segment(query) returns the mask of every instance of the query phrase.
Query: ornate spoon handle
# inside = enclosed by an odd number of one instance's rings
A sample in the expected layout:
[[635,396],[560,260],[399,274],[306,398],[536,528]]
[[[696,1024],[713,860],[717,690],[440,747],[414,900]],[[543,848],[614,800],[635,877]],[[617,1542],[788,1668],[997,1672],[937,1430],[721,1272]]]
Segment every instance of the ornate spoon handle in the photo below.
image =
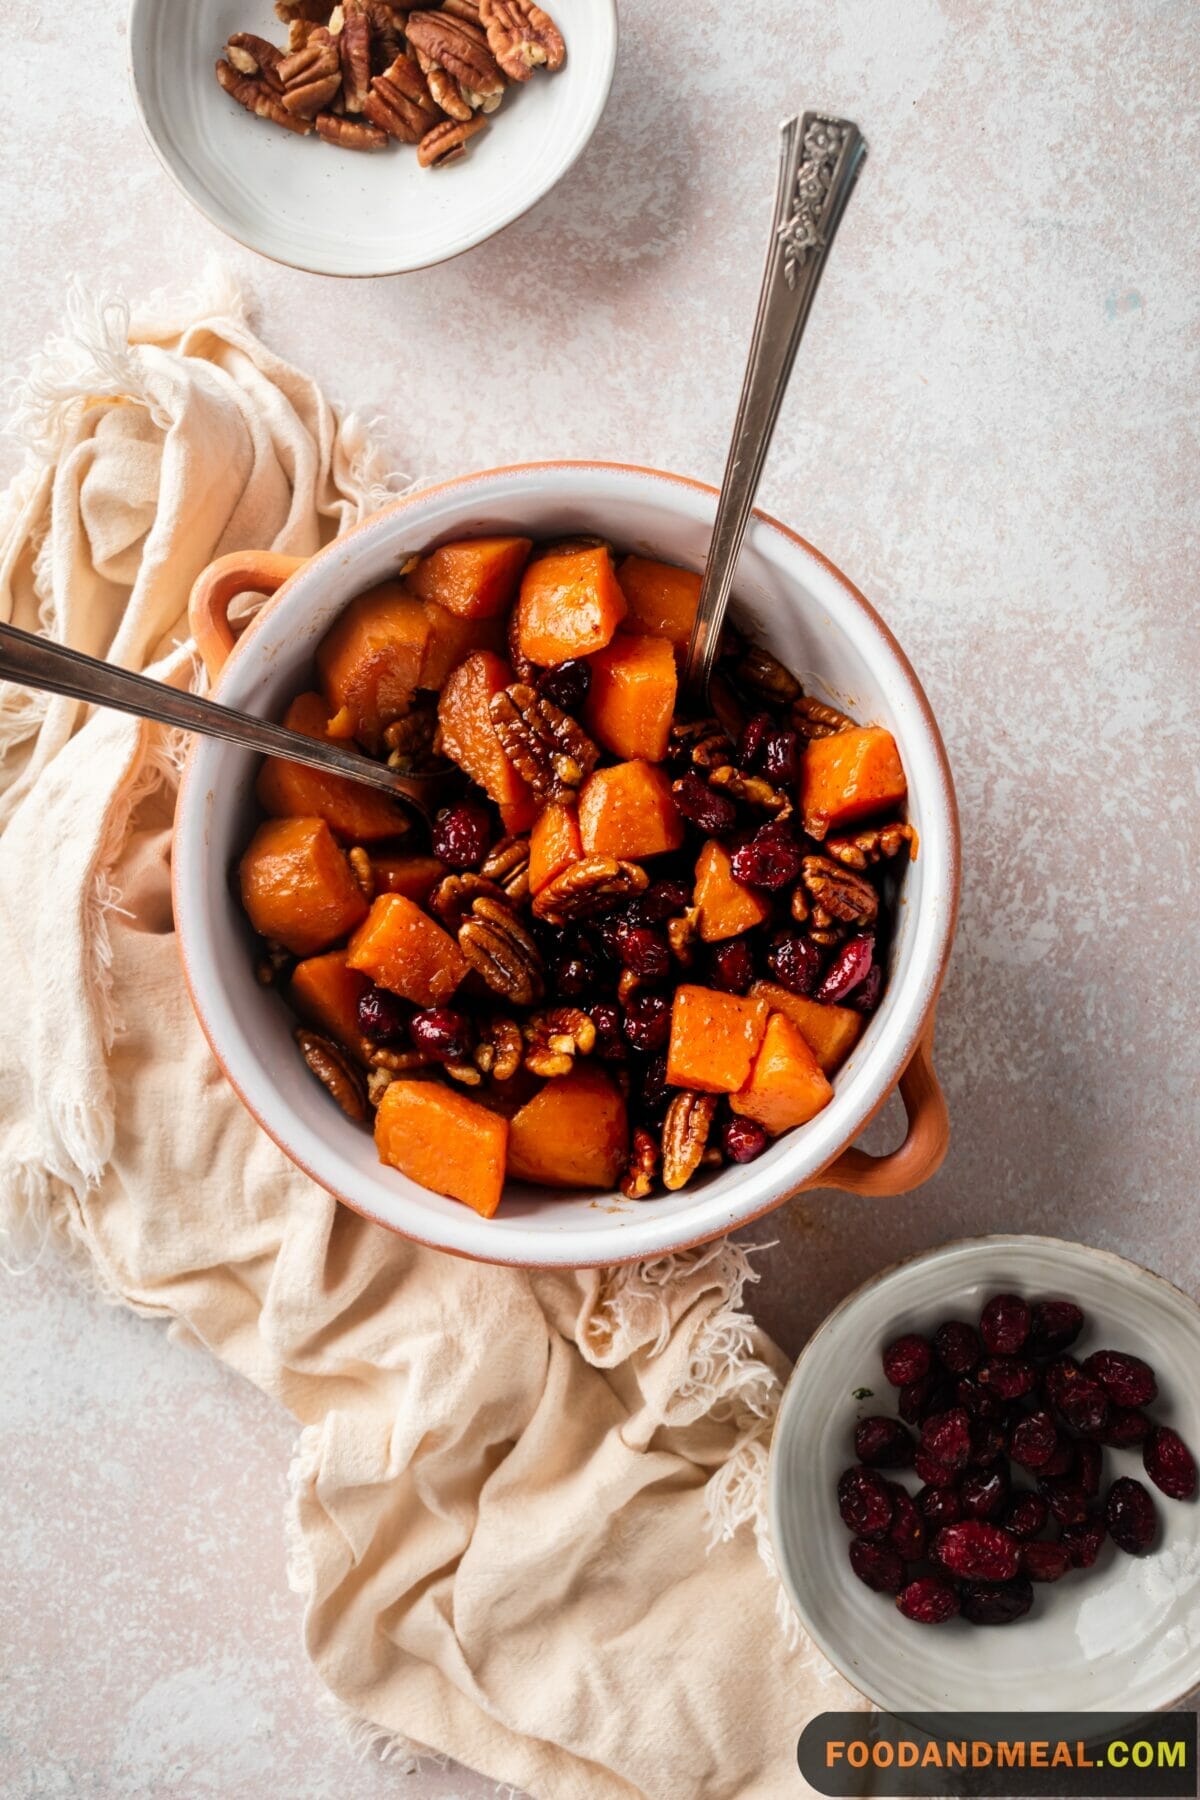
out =
[[855,124],[810,112],[783,124],[774,214],[757,314],[683,678],[686,699],[697,709],[705,706],[711,669],[747,523],[787,384],[828,251],[866,154],[866,143]]

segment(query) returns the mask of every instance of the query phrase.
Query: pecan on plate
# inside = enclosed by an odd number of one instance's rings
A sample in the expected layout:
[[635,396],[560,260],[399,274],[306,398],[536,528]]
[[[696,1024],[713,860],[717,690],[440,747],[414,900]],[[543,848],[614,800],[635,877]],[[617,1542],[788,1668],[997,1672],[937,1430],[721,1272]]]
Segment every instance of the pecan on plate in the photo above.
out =
[[444,0],[442,11],[474,25],[478,28],[480,24],[480,9],[479,0]]
[[514,1019],[501,1015],[496,1015],[480,1024],[478,1038],[473,1051],[473,1058],[476,1068],[483,1074],[498,1082],[510,1081],[520,1067],[524,1050],[524,1040],[521,1029]]
[[555,1008],[536,1014],[525,1023],[524,1032],[527,1047],[523,1065],[530,1073],[543,1078],[559,1077],[573,1072],[576,1055],[589,1055],[596,1045],[596,1028],[589,1015],[581,1009],[566,1006]]
[[465,918],[469,915],[475,899],[480,896],[502,903],[506,898],[502,886],[483,875],[468,871],[463,873],[446,875],[433,889],[427,907],[450,933],[456,933]]
[[669,1191],[676,1191],[685,1186],[702,1162],[719,1096],[684,1090],[673,1097],[668,1107],[662,1130],[662,1170],[664,1184]]
[[215,66],[217,80],[224,90],[243,107],[256,116],[301,135],[307,134],[312,128],[310,120],[295,115],[286,108],[278,94],[266,85],[264,79],[240,74],[226,59],[219,59]]
[[513,1004],[526,1007],[537,1004],[544,994],[544,980],[541,956],[531,935],[506,906],[486,895],[477,895],[457,934],[459,947],[466,960],[491,989]]
[[910,855],[914,836],[913,826],[901,821],[893,821],[886,824],[868,828],[858,833],[827,838],[823,847],[826,854],[846,867],[860,870],[883,860],[894,858],[906,849]]
[[343,1049],[331,1040],[305,1028],[298,1028],[295,1033],[295,1040],[309,1069],[325,1087],[346,1115],[354,1121],[363,1121],[368,1113],[365,1079]]
[[591,855],[571,864],[540,890],[534,900],[532,909],[536,917],[559,927],[574,920],[607,912],[644,891],[650,882],[647,872],[634,862],[599,855]]
[[801,867],[801,881],[813,901],[813,923],[822,931],[833,921],[862,928],[869,928],[877,918],[879,902],[875,888],[861,876],[822,855],[811,855],[804,858]]
[[280,20],[289,24],[296,21],[318,24],[325,24],[331,9],[329,0],[275,0],[275,13]]
[[480,131],[487,129],[487,120],[479,113],[463,123],[450,118],[432,127],[420,140],[417,151],[417,163],[424,168],[442,168],[466,155],[466,142]]
[[659,1161],[659,1144],[653,1135],[643,1127],[634,1127],[628,1164],[620,1183],[620,1191],[627,1199],[638,1200],[648,1197],[651,1192]]
[[384,73],[374,77],[363,107],[364,114],[373,124],[401,142],[417,144],[437,121],[438,111],[416,61],[402,52]]
[[733,678],[745,692],[772,705],[788,704],[801,695],[801,684],[770,652],[760,645],[747,644],[732,668]]
[[793,702],[790,715],[792,727],[800,737],[811,740],[837,734],[854,727],[855,721],[840,710],[810,696],[801,695]]
[[304,48],[282,59],[276,69],[283,86],[283,104],[291,114],[310,120],[327,108],[342,86],[341,64],[337,42],[326,29],[313,30]]
[[479,17],[487,35],[487,43],[498,64],[513,81],[524,81],[529,79],[535,67],[542,66],[552,73],[561,67],[565,58],[565,48],[562,37],[550,16],[531,0],[480,0]]
[[371,80],[371,24],[365,0],[344,0],[344,21],[337,42],[342,74],[344,104],[348,114],[361,114]]
[[371,152],[386,148],[390,141],[387,132],[361,119],[352,119],[332,112],[322,112],[317,115],[315,122],[316,129],[322,140],[339,147],[361,152]]
[[526,837],[504,837],[490,851],[480,867],[480,877],[498,884],[509,901],[519,902],[528,898],[529,890],[530,839]]
[[408,14],[406,33],[410,48],[444,69],[461,84],[467,97],[477,96],[480,106],[485,99],[503,94],[505,80],[480,28],[453,14],[420,10]]
[[708,771],[707,780],[711,787],[737,801],[741,801],[780,819],[788,817],[794,809],[792,800],[784,790],[777,788],[764,777],[746,774],[734,765],[726,764]]
[[370,28],[371,75],[384,73],[402,51],[405,11],[390,0],[364,0]]
[[277,73],[283,54],[275,45],[253,33],[239,32],[230,36],[225,47],[226,57],[234,69],[242,75],[261,77],[266,86],[277,93],[281,93],[283,84]]
[[416,58],[428,85],[432,98],[449,119],[464,122],[472,117],[472,108],[463,95],[461,84],[444,69],[417,50]]
[[492,724],[505,755],[540,799],[561,803],[570,799],[599,760],[599,749],[572,717],[526,683],[515,683],[493,695],[488,707]]

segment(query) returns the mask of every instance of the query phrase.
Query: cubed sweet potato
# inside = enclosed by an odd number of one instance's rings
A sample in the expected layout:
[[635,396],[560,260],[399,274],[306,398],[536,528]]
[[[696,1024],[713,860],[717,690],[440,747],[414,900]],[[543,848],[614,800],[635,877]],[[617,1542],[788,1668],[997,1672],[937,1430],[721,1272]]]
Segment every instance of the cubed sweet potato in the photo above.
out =
[[617,577],[628,605],[627,624],[628,630],[668,640],[680,661],[687,650],[699,598],[701,575],[679,567],[632,554],[623,559],[617,570]]
[[818,1064],[814,1054],[795,1024],[781,1012],[772,1012],[746,1085],[729,1097],[732,1112],[754,1119],[775,1136],[811,1119],[833,1098],[833,1089]]
[[[368,844],[404,835],[410,828],[410,819],[404,808],[385,794],[346,778],[281,758],[266,757],[256,783],[256,795],[265,812],[276,817],[321,817],[344,842]],[[312,739],[338,742],[328,730],[328,706],[320,693],[306,692],[295,697],[282,720],[286,727]]]
[[370,985],[368,976],[348,965],[346,951],[339,949],[298,962],[292,974],[288,994],[295,1009],[301,1016],[338,1041],[365,1063],[373,1043],[358,1029],[357,1002]]
[[240,861],[240,882],[243,905],[255,930],[301,958],[324,950],[351,931],[366,916],[367,904],[345,856],[323,818],[270,819],[259,827]]
[[628,760],[641,759],[657,764],[665,757],[676,698],[677,682],[675,662],[670,644],[660,637],[631,636],[619,631],[608,646],[592,655],[590,684],[583,720],[592,736],[615,756]]
[[668,1053],[667,1082],[672,1085],[712,1092],[735,1092],[745,1085],[770,1011],[764,1000],[745,998],[686,983],[675,990]]
[[531,549],[530,538],[495,536],[453,541],[440,546],[424,556],[406,578],[415,593],[464,618],[478,620],[495,618],[506,612],[512,602]]
[[772,1008],[786,1015],[798,1029],[812,1051],[823,1073],[829,1077],[840,1067],[860,1037],[866,1021],[864,1015],[848,1007],[832,1004],[823,1004],[767,981],[755,981],[749,991],[753,997],[764,999]]
[[503,1116],[438,1083],[399,1079],[387,1086],[376,1112],[374,1134],[379,1159],[423,1187],[463,1202],[485,1218],[493,1217],[499,1204],[504,1180],[509,1124]]
[[400,582],[386,582],[365,592],[352,601],[327,633],[316,650],[316,666],[331,713],[345,707],[353,720],[353,734],[372,754],[379,751],[385,726],[408,713],[420,677],[430,631],[424,603]]
[[871,815],[896,807],[907,795],[906,777],[892,733],[880,727],[855,727],[811,742],[805,751],[801,768],[800,795],[805,831],[821,840],[831,828],[840,828]]
[[705,844],[697,860],[693,904],[698,908],[700,935],[705,942],[716,942],[736,936],[766,921],[770,916],[770,906],[765,896],[737,880],[733,874],[730,854],[718,840],[710,839]]
[[505,632],[503,620],[478,619],[453,613],[434,601],[425,601],[425,612],[429,633],[422,662],[419,684],[423,689],[440,692],[451,672],[473,651],[485,649],[497,654],[505,648]]
[[525,568],[515,619],[520,652],[536,664],[548,666],[596,652],[611,640],[626,612],[626,601],[613,570],[611,556],[604,546],[581,548],[543,556]]
[[533,826],[530,837],[529,877],[531,892],[535,895],[567,867],[582,858],[583,852],[576,810],[553,802],[543,809]]
[[639,759],[596,770],[581,789],[578,805],[579,826],[584,852],[636,861],[679,848],[684,838],[684,828],[671,792],[670,781],[662,769]]
[[[486,650],[472,653],[452,673],[441,692],[438,705],[438,717],[444,751],[500,806],[515,808],[522,804],[537,812],[529,789],[505,754],[493,726],[489,710],[491,697],[514,681],[510,667],[495,654]],[[520,829],[506,824],[508,830]]]
[[438,859],[429,855],[410,855],[389,854],[372,856],[371,863],[376,893],[397,893],[403,895],[421,907],[425,906],[433,889],[443,878],[447,872],[446,866]]
[[440,1005],[447,1001],[468,973],[468,966],[454,939],[410,900],[397,892],[377,896],[366,919],[352,936],[347,957],[351,967],[364,971],[372,980],[423,1007]]
[[551,1187],[613,1188],[620,1174],[628,1154],[628,1128],[625,1102],[613,1082],[599,1069],[578,1067],[571,1074],[548,1081],[541,1091],[514,1115],[509,1126],[507,1173],[513,1178]]

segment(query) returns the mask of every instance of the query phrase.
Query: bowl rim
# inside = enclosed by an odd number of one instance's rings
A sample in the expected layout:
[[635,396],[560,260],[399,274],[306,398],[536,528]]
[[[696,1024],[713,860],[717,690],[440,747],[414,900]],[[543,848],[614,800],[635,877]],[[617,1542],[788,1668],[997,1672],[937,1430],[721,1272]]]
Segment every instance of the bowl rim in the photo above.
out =
[[600,81],[583,116],[578,138],[566,158],[548,162],[533,183],[527,199],[497,223],[470,233],[455,247],[434,255],[388,263],[380,267],[348,269],[319,266],[271,252],[230,226],[205,199],[207,191],[189,165],[170,156],[150,120],[139,79],[137,54],[142,19],[165,0],[129,0],[126,22],[126,68],[138,121],[158,163],[178,190],[205,220],[232,242],[278,266],[334,280],[362,280],[387,278],[416,272],[450,262],[504,232],[531,211],[569,173],[588,146],[608,104],[614,77],[619,40],[619,16],[617,0],[589,0],[589,4],[602,9],[610,17],[609,44]]
[[[812,1623],[795,1586],[783,1547],[782,1458],[778,1451],[790,1409],[796,1407],[804,1365],[816,1343],[861,1299],[905,1270],[959,1252],[989,1248],[998,1252],[1051,1247],[1147,1279],[1178,1297],[1200,1322],[1200,1303],[1169,1278],[1117,1251],[1045,1233],[997,1232],[952,1239],[938,1245],[910,1253],[866,1277],[828,1311],[802,1347],[781,1394],[773,1426],[766,1479],[768,1536],[781,1588],[799,1626],[844,1681],[872,1706],[899,1718],[916,1709],[892,1709],[881,1695],[871,1693]],[[1200,1690],[1200,1657],[1195,1678],[1180,1692],[1155,1709],[1168,1712]]]
[[[752,518],[816,561],[864,615],[900,668],[916,705],[939,778],[946,839],[945,869],[947,889],[934,962],[926,978],[925,1002],[890,1058],[890,1068],[877,1098],[864,1107],[818,1170],[801,1176],[762,1204],[697,1230],[694,1221],[678,1237],[649,1217],[642,1230],[600,1235],[585,1253],[566,1256],[537,1251],[522,1239],[535,1234],[512,1233],[489,1247],[449,1243],[398,1224],[349,1196],[309,1165],[269,1122],[225,1062],[200,996],[182,923],[188,913],[179,872],[187,859],[180,852],[183,824],[188,812],[196,764],[209,740],[194,738],[188,747],[179,784],[172,834],[172,893],[178,951],[191,1004],[219,1068],[248,1111],[285,1156],[332,1196],[362,1216],[417,1243],[501,1266],[532,1268],[601,1268],[694,1249],[747,1226],[805,1190],[821,1186],[821,1178],[881,1110],[932,1022],[954,939],[961,885],[961,845],[956,797],[947,755],[933,711],[907,656],[872,604],[827,557],[796,532],[757,507]],[[709,483],[642,465],[594,459],[557,459],[508,465],[472,472],[410,491],[320,548],[267,600],[239,636],[220,671],[212,691],[217,697],[231,667],[244,659],[270,614],[285,600],[294,582],[326,566],[343,565],[347,545],[354,535],[436,497],[511,476],[529,477],[556,472],[632,476],[716,499],[719,490]],[[488,1225],[469,1215],[463,1229]]]

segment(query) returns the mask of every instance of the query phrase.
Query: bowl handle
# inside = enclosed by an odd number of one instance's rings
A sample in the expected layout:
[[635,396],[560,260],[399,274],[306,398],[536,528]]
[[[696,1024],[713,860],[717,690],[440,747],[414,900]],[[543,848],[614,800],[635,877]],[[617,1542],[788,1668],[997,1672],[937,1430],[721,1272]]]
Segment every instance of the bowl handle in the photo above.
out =
[[197,578],[190,593],[188,611],[190,629],[211,681],[216,678],[234,645],[236,635],[228,619],[229,606],[237,596],[245,592],[272,595],[306,562],[306,558],[248,550],[229,553],[213,561]]
[[908,1130],[902,1145],[887,1155],[875,1156],[856,1148],[847,1149],[822,1173],[804,1185],[808,1188],[834,1188],[872,1197],[896,1196],[918,1187],[938,1170],[945,1156],[949,1140],[949,1120],[946,1102],[931,1061],[934,1025],[932,1018],[897,1084],[908,1117]]

